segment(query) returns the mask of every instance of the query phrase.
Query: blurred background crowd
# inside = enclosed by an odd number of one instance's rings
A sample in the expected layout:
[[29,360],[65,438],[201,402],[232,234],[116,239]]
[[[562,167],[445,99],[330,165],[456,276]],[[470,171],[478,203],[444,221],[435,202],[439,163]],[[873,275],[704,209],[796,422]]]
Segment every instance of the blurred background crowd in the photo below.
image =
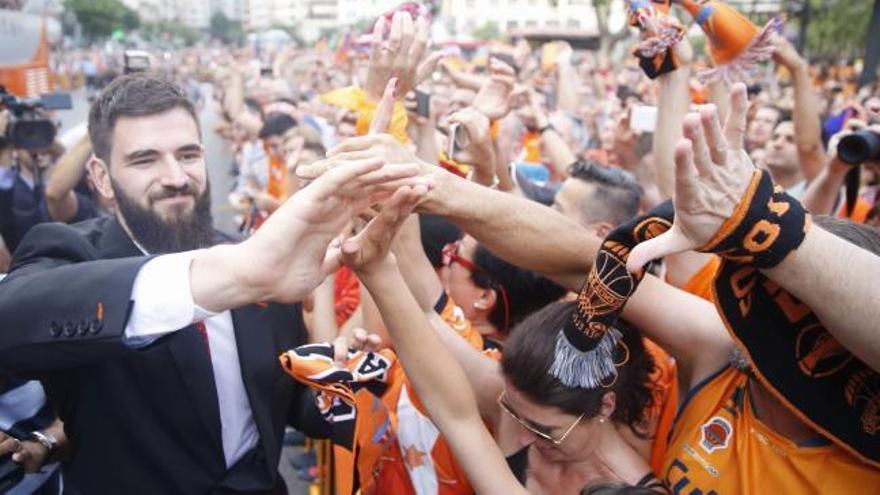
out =
[[[113,213],[115,205],[99,194],[86,168],[93,151],[85,124],[89,107],[112,81],[124,74],[144,74],[180,85],[199,113],[216,228],[235,236],[248,237],[306,183],[297,171],[316,162],[347,139],[367,133],[390,75],[405,78],[387,132],[420,159],[479,185],[549,206],[599,238],[674,196],[673,150],[686,112],[713,102],[722,116],[730,112],[730,82],[746,83],[748,100],[745,149],[754,164],[812,212],[880,228],[880,3],[867,0],[727,1],[759,27],[774,17],[784,21],[767,55],[748,75],[730,79],[697,77],[714,63],[709,55],[714,42],[683,10],[675,11],[685,35],[674,47],[676,70],[651,75],[633,49],[650,36],[635,26],[630,2],[610,0],[443,0],[402,3],[390,0],[0,0],[0,84],[4,85],[0,151],[0,273],[8,272],[17,246],[34,225],[51,221],[71,223]],[[536,312],[568,298],[570,287],[520,266],[495,243],[480,242],[440,215],[425,215],[404,241],[420,246],[436,272],[409,272],[414,277],[437,278],[452,302],[434,307],[452,328],[467,321],[471,343],[492,363],[500,362],[509,383],[524,388],[506,359],[526,359],[521,339],[506,353],[511,330]],[[342,493],[351,476],[374,493],[466,493],[472,488],[448,451],[425,452],[398,444],[429,434],[407,430],[425,417],[417,411],[406,416],[399,401],[391,409],[400,414],[388,431],[365,424],[377,438],[385,435],[398,454],[374,453],[371,465],[341,459],[330,440],[312,440],[289,428],[280,468],[290,493]],[[666,442],[645,440],[672,431],[672,420],[697,376],[710,379],[693,352],[661,331],[633,347],[630,359],[641,362],[652,374],[649,391],[639,389],[637,377],[618,393],[618,406],[653,404],[649,436],[620,427],[621,434],[665,486],[650,489],[678,493],[723,493],[691,491],[666,456]],[[303,302],[310,342],[364,341],[363,331],[377,335],[378,347],[392,346],[373,302],[352,271],[343,267]],[[699,252],[666,261],[662,282],[708,300],[719,260]],[[408,62],[378,63],[375,38],[397,29],[405,42],[430,41],[419,54],[414,47],[404,76],[397,70]],[[480,379],[470,375],[485,420],[492,425],[504,400],[479,394]],[[16,417],[0,398],[0,427],[5,430],[28,418]],[[550,465],[577,454],[561,448],[541,459]],[[458,357],[467,373],[480,373],[463,349]],[[640,422],[630,416],[610,419],[627,427]],[[17,493],[27,493],[53,474],[44,470],[43,477]],[[542,474],[557,468],[541,464],[528,468]],[[565,399],[542,398],[565,411]],[[654,394],[654,400],[640,403],[639,394]],[[534,434],[535,422],[517,420]],[[636,312],[636,323],[652,319]]]

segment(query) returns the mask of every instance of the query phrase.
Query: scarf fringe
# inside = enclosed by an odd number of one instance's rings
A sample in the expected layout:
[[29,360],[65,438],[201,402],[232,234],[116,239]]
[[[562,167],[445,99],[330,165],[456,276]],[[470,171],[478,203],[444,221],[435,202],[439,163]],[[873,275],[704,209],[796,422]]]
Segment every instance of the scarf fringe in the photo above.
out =
[[673,28],[675,27],[667,27],[662,29],[659,35],[648,38],[640,42],[637,46],[637,52],[643,56],[648,58],[655,57],[670,50],[682,40],[685,34],[684,30]]
[[581,351],[569,342],[561,329],[557,335],[554,360],[549,372],[567,387],[594,389],[616,381],[617,371],[614,360],[614,352],[622,336],[618,330],[611,328],[601,339],[594,349],[587,351]]
[[741,81],[747,80],[753,73],[758,63],[770,59],[774,52],[775,48],[772,35],[781,31],[783,24],[781,19],[774,17],[764,27],[761,31],[734,60],[729,63],[701,71],[698,75],[698,79],[705,84],[721,81],[728,85]]

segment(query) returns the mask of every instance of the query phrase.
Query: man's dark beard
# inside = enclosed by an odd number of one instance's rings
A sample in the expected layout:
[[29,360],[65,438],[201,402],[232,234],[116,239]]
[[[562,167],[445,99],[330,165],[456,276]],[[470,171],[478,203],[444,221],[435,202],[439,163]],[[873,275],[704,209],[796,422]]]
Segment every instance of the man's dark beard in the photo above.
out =
[[[201,196],[196,197],[193,209],[187,216],[165,221],[153,210],[143,207],[131,198],[126,196],[118,185],[111,178],[111,184],[114,191],[117,208],[135,241],[150,254],[163,254],[179,252],[207,247],[215,244],[215,238],[211,208],[210,184],[206,183],[205,190]],[[182,188],[165,188],[158,196],[148,198],[150,204],[159,199],[184,193],[195,195],[194,189],[187,184]]]

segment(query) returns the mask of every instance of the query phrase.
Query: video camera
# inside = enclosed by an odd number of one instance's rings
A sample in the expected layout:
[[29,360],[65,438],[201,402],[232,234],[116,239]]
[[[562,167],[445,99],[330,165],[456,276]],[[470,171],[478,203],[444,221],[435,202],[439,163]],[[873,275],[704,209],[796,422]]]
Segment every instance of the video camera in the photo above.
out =
[[45,110],[72,109],[72,100],[70,94],[64,93],[56,93],[46,94],[39,98],[27,99],[20,98],[8,92],[4,86],[0,85],[0,107],[8,109],[8,119],[5,136],[0,137],[2,144],[10,144],[15,147],[30,151],[35,151],[47,148],[53,144],[57,131],[55,124],[46,117]]
[[124,74],[128,75],[133,74],[139,74],[148,72],[150,68],[150,57],[147,52],[139,50],[126,50],[124,53]]
[[843,137],[840,141],[837,149],[839,158],[844,162],[851,165],[859,165],[867,161],[880,159],[880,134],[870,130],[864,129]]

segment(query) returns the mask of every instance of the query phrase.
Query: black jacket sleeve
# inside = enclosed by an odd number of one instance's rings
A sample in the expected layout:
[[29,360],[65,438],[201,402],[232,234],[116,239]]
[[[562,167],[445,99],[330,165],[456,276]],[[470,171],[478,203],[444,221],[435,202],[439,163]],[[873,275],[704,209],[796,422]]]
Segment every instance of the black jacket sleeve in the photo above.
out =
[[9,275],[0,284],[0,374],[29,375],[33,373],[83,365],[134,352],[126,346],[121,338],[129,315],[133,282],[141,266],[151,258],[143,256],[100,260],[97,248],[82,231],[68,225],[53,223],[37,225],[29,232],[16,251]]

